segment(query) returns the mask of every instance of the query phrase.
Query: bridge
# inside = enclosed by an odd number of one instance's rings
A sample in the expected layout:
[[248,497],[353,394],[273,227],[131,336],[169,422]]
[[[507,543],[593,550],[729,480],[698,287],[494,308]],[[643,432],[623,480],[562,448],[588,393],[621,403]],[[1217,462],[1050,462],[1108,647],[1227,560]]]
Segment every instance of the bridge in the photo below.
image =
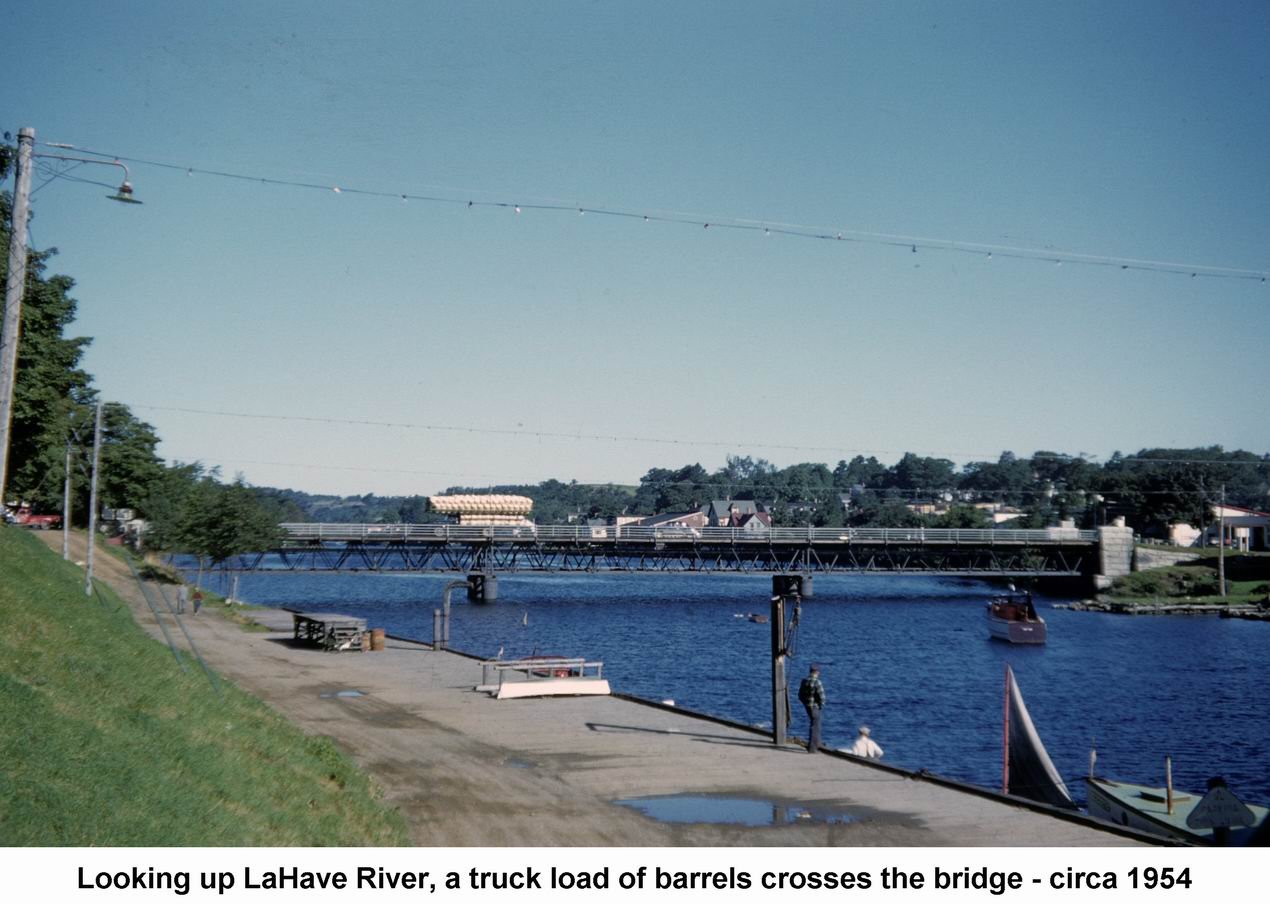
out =
[[924,529],[775,527],[755,533],[738,528],[603,526],[478,526],[451,524],[340,524],[292,523],[280,525],[284,540],[273,550],[237,557],[224,564],[230,570],[343,571],[452,573],[467,575],[472,599],[495,600],[498,573],[732,573],[800,576],[802,596],[811,596],[813,574],[912,574],[1023,578],[1115,575],[1127,573],[1132,555],[1132,530],[1119,525],[1086,532],[1066,527],[1032,530]]

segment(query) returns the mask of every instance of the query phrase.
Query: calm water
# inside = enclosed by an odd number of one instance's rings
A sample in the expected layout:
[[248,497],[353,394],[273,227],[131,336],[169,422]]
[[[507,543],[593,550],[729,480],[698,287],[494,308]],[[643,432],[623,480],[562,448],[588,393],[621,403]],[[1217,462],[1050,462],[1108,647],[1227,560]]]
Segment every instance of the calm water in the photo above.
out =
[[[1037,598],[1049,626],[1049,644],[1037,649],[988,641],[982,610],[992,587],[975,581],[936,578],[816,576],[814,599],[804,602],[790,672],[794,687],[812,661],[820,664],[829,699],[823,732],[828,746],[847,746],[866,722],[886,753],[885,762],[994,787],[999,785],[1003,670],[1010,663],[1046,747],[1073,794],[1082,800],[1090,743],[1096,741],[1099,773],[1107,777],[1163,784],[1163,757],[1172,755],[1176,786],[1202,792],[1208,776],[1220,774],[1248,801],[1270,803],[1270,710],[1265,679],[1270,672],[1270,624],[1208,617],[1125,617],[1051,609],[1052,599]],[[770,728],[770,627],[736,616],[769,611],[770,577],[688,575],[500,576],[498,603],[468,604],[461,589],[454,594],[451,646],[490,658],[502,647],[505,659],[539,653],[601,659],[614,689]],[[249,574],[241,577],[240,596],[254,603],[355,614],[395,634],[431,640],[432,614],[451,575]],[[805,720],[795,699],[794,733],[805,733]]]

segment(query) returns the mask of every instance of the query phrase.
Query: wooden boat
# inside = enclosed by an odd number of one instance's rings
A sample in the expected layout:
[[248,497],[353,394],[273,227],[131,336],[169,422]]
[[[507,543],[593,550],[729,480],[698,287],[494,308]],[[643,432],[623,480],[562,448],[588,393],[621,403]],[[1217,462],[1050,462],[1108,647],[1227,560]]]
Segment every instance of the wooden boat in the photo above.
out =
[[536,655],[518,660],[489,660],[482,662],[482,682],[474,689],[489,693],[499,699],[553,696],[609,695],[611,691],[608,681],[602,678],[603,662],[581,659]]
[[992,599],[987,606],[987,620],[990,637],[1015,644],[1044,644],[1047,639],[1047,623],[1037,613],[1033,603],[1031,592],[1006,594]]
[[1005,668],[1005,683],[1002,793],[1019,796],[1064,809],[1076,809],[1077,807],[1039,737],[1022,697],[1011,667],[1007,664]]
[[1211,781],[1209,791],[1203,795],[1174,791],[1168,781],[1164,787],[1135,784],[1090,776],[1086,778],[1089,814],[1104,820],[1189,844],[1227,846],[1267,843],[1267,807],[1242,803],[1219,778]]

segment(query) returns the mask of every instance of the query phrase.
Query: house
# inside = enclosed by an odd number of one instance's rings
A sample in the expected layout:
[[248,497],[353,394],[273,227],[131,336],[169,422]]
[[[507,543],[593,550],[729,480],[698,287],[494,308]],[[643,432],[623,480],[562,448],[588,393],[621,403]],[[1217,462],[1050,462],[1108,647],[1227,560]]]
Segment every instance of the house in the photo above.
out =
[[1270,513],[1227,504],[1213,506],[1213,523],[1206,534],[1215,542],[1219,529],[1219,521],[1224,527],[1224,541],[1226,546],[1241,551],[1270,551]]
[[920,515],[925,515],[938,516],[946,514],[949,511],[947,503],[937,502],[918,502],[905,504],[905,508],[914,513]]
[[754,512],[740,517],[739,521],[734,527],[747,536],[765,536],[771,532],[771,514],[764,512]]
[[702,512],[706,519],[706,526],[717,527],[732,527],[739,526],[739,521],[746,516],[765,511],[764,505],[754,500],[713,500],[707,506],[703,507]]
[[693,528],[697,529],[707,526],[706,514],[701,511],[689,511],[658,514],[641,519],[632,526],[645,527],[664,527]]

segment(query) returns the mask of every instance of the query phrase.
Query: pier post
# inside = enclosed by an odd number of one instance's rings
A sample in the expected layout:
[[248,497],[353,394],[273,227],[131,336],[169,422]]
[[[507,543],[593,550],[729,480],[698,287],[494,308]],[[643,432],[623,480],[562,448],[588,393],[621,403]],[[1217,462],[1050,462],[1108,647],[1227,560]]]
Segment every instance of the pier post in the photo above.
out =
[[814,586],[812,574],[808,572],[799,576],[799,594],[804,599],[809,599],[814,597]]
[[468,600],[475,602],[493,602],[497,600],[498,592],[498,577],[492,573],[475,573],[467,576],[468,590]]
[[778,747],[786,744],[789,718],[786,665],[788,652],[785,631],[785,597],[799,598],[800,575],[777,574],[772,577],[772,589],[770,618],[772,651],[772,674],[773,740]]
[[[450,639],[451,605],[451,592],[458,587],[466,587],[471,595],[473,587],[471,580],[465,581],[455,580],[447,583],[443,589],[443,608],[439,610],[441,619],[439,632],[434,626],[434,648],[448,648]],[[440,647],[436,647],[439,641]]]

